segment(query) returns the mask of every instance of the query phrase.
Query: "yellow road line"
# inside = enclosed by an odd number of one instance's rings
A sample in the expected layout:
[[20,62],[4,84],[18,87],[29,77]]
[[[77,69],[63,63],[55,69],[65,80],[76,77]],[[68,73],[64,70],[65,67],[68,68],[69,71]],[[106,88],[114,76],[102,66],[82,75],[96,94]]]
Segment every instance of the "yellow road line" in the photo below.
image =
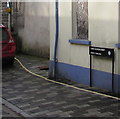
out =
[[82,91],[83,91],[95,94],[99,95],[110,98],[118,100],[120,100],[120,98],[117,97],[104,94],[98,92],[92,91],[85,89],[73,86],[74,85],[71,85],[63,83],[57,81],[51,80],[45,77],[32,72],[25,67],[20,61],[19,59],[15,58],[15,59],[22,67],[22,68],[28,72],[33,75],[41,78],[50,82],[51,82],[62,85],[72,88]]

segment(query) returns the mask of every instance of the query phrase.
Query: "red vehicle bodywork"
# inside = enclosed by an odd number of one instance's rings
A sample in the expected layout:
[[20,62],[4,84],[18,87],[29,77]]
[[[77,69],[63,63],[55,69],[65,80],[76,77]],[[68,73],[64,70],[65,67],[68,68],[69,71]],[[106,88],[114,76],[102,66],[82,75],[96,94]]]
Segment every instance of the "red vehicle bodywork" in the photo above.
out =
[[2,40],[0,42],[1,47],[2,46],[0,49],[1,56],[0,57],[1,58],[2,58],[4,62],[4,59],[7,59],[14,60],[16,49],[16,45],[15,41],[12,36],[10,32],[5,26],[1,25],[0,28],[1,30],[2,28],[1,32],[2,30],[6,31],[6,34],[8,34],[8,39],[4,39],[3,41],[3,37],[2,35]]

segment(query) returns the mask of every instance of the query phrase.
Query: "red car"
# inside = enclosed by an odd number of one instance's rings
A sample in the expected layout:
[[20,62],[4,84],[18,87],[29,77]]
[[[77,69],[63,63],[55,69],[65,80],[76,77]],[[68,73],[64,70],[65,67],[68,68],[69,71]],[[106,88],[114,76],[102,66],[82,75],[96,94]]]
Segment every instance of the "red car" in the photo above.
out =
[[10,32],[5,26],[1,25],[0,26],[0,32],[2,36],[1,38],[2,38],[0,41],[0,47],[1,45],[0,50],[0,55],[1,53],[0,57],[2,60],[2,62],[6,62],[10,64],[13,64],[14,63],[14,59],[16,50],[16,45],[15,41],[12,36]]

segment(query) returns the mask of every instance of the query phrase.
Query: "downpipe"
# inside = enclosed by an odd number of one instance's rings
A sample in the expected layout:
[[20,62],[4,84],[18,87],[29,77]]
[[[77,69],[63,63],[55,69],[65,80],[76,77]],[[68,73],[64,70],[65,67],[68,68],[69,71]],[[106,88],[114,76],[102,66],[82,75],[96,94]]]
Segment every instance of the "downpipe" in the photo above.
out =
[[55,10],[56,8],[55,13],[55,18],[56,28],[55,39],[54,52],[54,56],[53,69],[53,76],[55,80],[56,78],[56,72],[57,58],[57,49],[58,45],[59,33],[59,6],[58,8],[59,4],[58,0],[56,0],[55,5]]

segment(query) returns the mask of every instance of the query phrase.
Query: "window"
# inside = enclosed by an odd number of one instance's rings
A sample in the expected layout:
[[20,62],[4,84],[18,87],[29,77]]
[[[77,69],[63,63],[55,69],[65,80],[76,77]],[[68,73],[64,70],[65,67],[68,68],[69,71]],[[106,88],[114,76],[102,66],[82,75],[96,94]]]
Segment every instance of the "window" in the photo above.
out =
[[87,40],[88,38],[88,2],[80,2],[81,0],[76,1],[78,2],[73,2],[73,25],[72,23],[73,27],[73,38],[76,39],[82,39],[83,41],[83,39]]

